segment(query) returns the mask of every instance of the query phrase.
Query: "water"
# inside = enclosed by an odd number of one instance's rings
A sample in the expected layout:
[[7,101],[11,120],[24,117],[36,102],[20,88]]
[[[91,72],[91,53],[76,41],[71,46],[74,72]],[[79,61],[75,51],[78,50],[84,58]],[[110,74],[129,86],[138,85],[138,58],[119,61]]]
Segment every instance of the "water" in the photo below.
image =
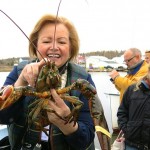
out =
[[[118,94],[118,92],[110,80],[110,78],[108,74],[110,73],[106,72],[90,72],[91,75],[93,80],[95,83],[98,95],[99,96],[104,109],[104,112],[106,119],[107,120],[110,132],[112,133],[112,118],[110,102],[104,93]],[[5,79],[8,74],[8,72],[0,72],[0,78],[1,76],[0,83],[0,87],[2,86],[4,81],[5,81]],[[100,150],[101,149],[98,142],[97,137],[95,139],[96,150]],[[123,72],[121,72],[119,73],[123,76],[127,73]],[[0,135],[3,133],[0,131],[1,132]]]
[[9,73],[10,72],[0,72],[0,86],[1,88],[6,78]]

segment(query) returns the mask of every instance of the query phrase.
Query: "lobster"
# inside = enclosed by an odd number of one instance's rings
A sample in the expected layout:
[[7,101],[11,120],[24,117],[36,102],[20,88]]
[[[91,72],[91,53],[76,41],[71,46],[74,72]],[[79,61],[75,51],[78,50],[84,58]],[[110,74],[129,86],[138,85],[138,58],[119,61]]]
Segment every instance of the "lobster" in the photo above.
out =
[[[3,89],[0,92],[0,110],[2,110],[8,107],[17,101],[22,96],[34,96],[38,98],[36,101],[29,105],[29,115],[28,113],[29,123],[30,123],[34,122],[37,126],[42,128],[43,129],[42,127],[47,125],[50,124],[50,123],[43,113],[43,109],[44,110],[55,113],[57,116],[66,121],[66,123],[73,121],[74,121],[74,126],[76,122],[78,117],[79,112],[83,105],[83,102],[78,99],[77,97],[66,94],[64,93],[68,93],[72,90],[79,90],[88,98],[92,99],[96,93],[96,91],[94,87],[87,81],[83,79],[79,79],[71,85],[67,87],[60,89],[61,83],[61,77],[59,73],[59,71],[55,64],[55,62],[46,62],[48,63],[41,68],[36,84],[35,88],[28,86],[13,87],[12,85],[7,86]],[[73,109],[72,111],[69,115],[64,118],[60,116],[50,108],[48,106],[48,101],[53,99],[51,95],[50,90],[52,88],[54,88],[61,98],[66,100],[73,104]],[[38,116],[40,116],[46,120],[46,122],[44,122],[44,125],[40,124],[40,119],[42,119]]]

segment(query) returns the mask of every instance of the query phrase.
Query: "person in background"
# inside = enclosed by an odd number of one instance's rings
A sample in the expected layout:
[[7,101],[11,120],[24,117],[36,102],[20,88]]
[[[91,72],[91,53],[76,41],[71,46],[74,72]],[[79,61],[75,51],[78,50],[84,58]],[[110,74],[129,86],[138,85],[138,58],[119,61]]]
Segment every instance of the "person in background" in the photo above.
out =
[[150,50],[146,50],[148,51],[145,51],[145,61],[148,63],[150,63]]
[[125,92],[121,103],[118,109],[117,115],[118,119],[118,123],[120,130],[122,130],[124,134],[125,140],[125,150],[150,150],[150,65],[148,68],[148,73],[141,79],[136,83],[129,86]]
[[[55,63],[59,70],[62,79],[62,83],[61,88],[71,85],[75,81],[79,78],[87,80],[91,85],[95,87],[95,85],[92,79],[90,74],[86,72],[83,68],[77,65],[73,62],[77,55],[79,50],[79,38],[76,30],[72,23],[67,19],[63,17],[57,17],[53,15],[46,15],[41,17],[35,26],[29,38],[31,42],[29,44],[29,53],[32,58],[36,58],[33,61],[26,63],[23,62],[14,67],[7,77],[4,86],[11,85],[15,87],[26,86],[30,85],[31,87],[35,87],[36,81],[38,77],[40,70],[45,64],[43,57],[46,61],[49,60]],[[33,124],[30,128],[26,128],[27,124],[28,114],[28,105],[35,101],[35,97],[27,96],[23,96],[15,103],[11,106],[0,112],[0,123],[7,123],[8,125],[9,140],[11,145],[11,150],[32,150],[35,148],[36,144],[40,142],[42,145],[42,150],[53,150],[51,149],[60,150],[95,150],[94,145],[95,129],[93,121],[90,112],[87,98],[85,98],[81,92],[75,90],[75,91],[70,92],[70,95],[78,97],[84,104],[81,110],[76,124],[74,126],[73,122],[65,124],[65,121],[59,117],[54,113],[47,112],[48,118],[51,123],[51,125],[47,127],[49,130],[49,136],[46,138],[41,132],[36,130]],[[66,102],[56,93],[55,89],[51,89],[50,91],[55,102],[49,101],[48,106],[63,118],[70,114],[72,105]],[[100,105],[99,110],[103,116],[103,109],[99,99],[98,101]]]
[[128,86],[136,82],[142,77],[147,74],[148,68],[148,64],[143,60],[142,59],[142,55],[140,50],[136,48],[130,48],[124,52],[124,62],[126,63],[128,71],[126,76],[122,77],[118,71],[114,70],[111,70],[113,71],[109,73],[109,75],[113,84],[114,84],[116,88],[120,93],[120,102],[121,102],[123,95]]

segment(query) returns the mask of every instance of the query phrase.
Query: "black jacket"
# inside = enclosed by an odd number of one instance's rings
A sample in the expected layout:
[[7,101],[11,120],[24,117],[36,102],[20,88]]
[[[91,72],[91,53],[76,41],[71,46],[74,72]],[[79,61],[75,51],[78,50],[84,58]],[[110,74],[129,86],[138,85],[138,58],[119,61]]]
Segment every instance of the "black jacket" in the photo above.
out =
[[118,110],[117,114],[118,120],[118,124],[120,128],[121,129],[122,129],[125,135],[125,140],[131,142],[139,144],[149,144],[150,142],[150,89],[145,88],[141,88],[137,90],[135,90],[135,84],[131,85],[131,87],[130,85],[124,94],[122,102]]

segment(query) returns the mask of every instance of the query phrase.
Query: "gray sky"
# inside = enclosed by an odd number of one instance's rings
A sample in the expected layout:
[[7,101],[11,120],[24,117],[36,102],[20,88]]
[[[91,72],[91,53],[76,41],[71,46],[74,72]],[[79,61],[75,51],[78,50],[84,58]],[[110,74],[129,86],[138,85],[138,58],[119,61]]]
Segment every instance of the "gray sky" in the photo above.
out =
[[[79,34],[81,46],[80,47],[80,52],[86,52],[102,50],[124,50],[131,47],[136,47],[140,49],[144,52],[146,49],[150,49],[150,0],[62,0],[59,12],[59,16],[65,16],[73,22],[76,27]],[[56,14],[59,2],[59,0],[0,0],[0,9],[10,16],[21,28],[28,36],[32,30],[35,24],[42,15],[49,13]],[[26,38],[14,24],[1,13],[0,14],[0,58],[18,57],[23,56],[28,56],[28,41]]]

